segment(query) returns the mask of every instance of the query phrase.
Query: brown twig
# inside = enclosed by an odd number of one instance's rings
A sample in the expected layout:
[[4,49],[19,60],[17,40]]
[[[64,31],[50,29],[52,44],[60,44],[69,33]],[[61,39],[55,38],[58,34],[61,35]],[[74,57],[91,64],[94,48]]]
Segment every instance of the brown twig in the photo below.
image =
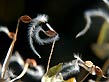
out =
[[54,39],[51,50],[49,57],[48,64],[47,65],[47,69],[46,74],[48,71],[50,62],[52,55],[55,43],[55,41]]
[[[107,68],[108,68],[109,62],[109,57],[105,62],[102,69],[103,71],[103,73],[105,73]],[[97,77],[96,82],[98,82],[101,78],[102,77]],[[104,78],[105,78],[105,77],[104,76]]]
[[18,29],[20,21],[20,19],[18,19],[18,21],[16,31],[14,35],[13,40],[10,46],[5,59],[3,65],[2,69],[1,78],[4,79],[5,74],[9,64],[10,57],[11,57],[14,46],[15,43],[17,38]]
[[87,73],[85,76],[80,82],[83,82],[87,77],[90,73]]

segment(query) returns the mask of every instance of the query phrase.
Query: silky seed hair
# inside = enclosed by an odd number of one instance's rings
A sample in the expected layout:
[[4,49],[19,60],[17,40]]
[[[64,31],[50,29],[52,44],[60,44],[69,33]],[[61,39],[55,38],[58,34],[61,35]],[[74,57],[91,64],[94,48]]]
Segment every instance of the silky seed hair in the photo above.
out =
[[109,1],[107,0],[101,0],[106,4],[109,8]]
[[46,43],[51,43],[55,40],[56,42],[59,38],[59,35],[57,33],[55,36],[43,39],[40,38],[39,33],[42,29],[43,31],[43,29],[39,27],[40,28],[35,28],[34,37],[35,41],[39,43],[41,45],[48,44]]
[[[52,43],[55,39],[56,42],[59,38],[59,36],[57,32],[47,23],[48,21],[48,16],[44,14],[40,15],[39,14],[36,18],[32,19],[31,24],[30,22],[28,33],[29,43],[31,48],[36,55],[39,56],[40,59],[41,57],[37,51],[36,50],[33,44],[33,40],[37,42],[38,44],[43,45],[48,43]],[[42,31],[47,37],[48,35],[48,38],[42,39],[39,35],[39,33]],[[43,30],[42,25],[40,25],[44,23],[49,29],[48,31]]]
[[85,28],[76,35],[76,39],[77,38],[83,35],[87,32],[91,25],[92,21],[91,22],[91,17],[99,17],[97,16],[104,18],[107,22],[108,24],[109,22],[109,16],[104,10],[100,9],[95,9],[97,10],[91,9],[93,10],[89,10],[84,13],[85,19],[86,19],[86,23]]
[[[36,79],[40,79],[43,75],[45,71],[42,65],[38,65],[32,68],[36,69],[34,70],[30,68],[28,68],[27,73],[28,74],[33,78]],[[16,62],[17,62],[23,70],[24,67],[24,61],[22,57],[21,56],[17,50],[11,57],[9,62],[10,64]]]
[[61,72],[64,79],[68,79],[68,78],[76,75],[80,70],[79,64],[78,63],[78,59],[74,59],[76,60],[72,60],[72,61],[67,63],[63,63],[62,69]]
[[71,62],[63,64],[63,67],[61,71],[63,78],[66,79],[72,76],[74,76],[79,72],[80,68],[78,64],[77,65],[77,60],[74,60]]
[[0,26],[0,32],[3,32],[7,34],[8,35],[9,35],[9,31],[7,27],[5,26]]

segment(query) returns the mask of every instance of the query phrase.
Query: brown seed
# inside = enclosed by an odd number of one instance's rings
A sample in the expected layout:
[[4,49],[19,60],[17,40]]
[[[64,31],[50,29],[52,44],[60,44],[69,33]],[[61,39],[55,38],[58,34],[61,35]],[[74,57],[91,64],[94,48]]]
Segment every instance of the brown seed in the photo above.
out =
[[106,78],[107,77],[103,75],[103,72],[100,67],[96,66],[95,69],[96,75],[102,77]]
[[32,19],[30,19],[32,18],[27,15],[23,15],[25,16],[21,16],[20,19],[22,22],[27,23],[31,22]]
[[32,66],[37,66],[37,64],[35,60],[33,59],[28,59],[30,58],[26,59],[26,63],[29,63],[31,67]]
[[50,37],[52,37],[56,35],[57,33],[53,31],[49,30],[47,32],[46,30],[46,35]]
[[15,35],[15,33],[11,32],[9,32],[9,38],[13,39]]

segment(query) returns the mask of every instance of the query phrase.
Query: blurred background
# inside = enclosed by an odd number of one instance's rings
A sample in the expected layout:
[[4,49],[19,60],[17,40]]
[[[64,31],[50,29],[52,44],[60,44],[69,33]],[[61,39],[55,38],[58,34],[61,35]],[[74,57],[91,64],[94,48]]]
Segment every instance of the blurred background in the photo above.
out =
[[[47,14],[49,17],[49,24],[55,29],[58,34],[59,32],[60,39],[56,42],[53,54],[51,61],[50,66],[51,67],[58,64],[59,63],[64,62],[68,62],[74,59],[73,54],[74,53],[78,54],[79,53],[81,57],[84,61],[88,60],[92,61],[95,65],[102,67],[105,61],[105,59],[102,60],[96,56],[94,52],[92,51],[91,46],[92,44],[97,42],[97,40],[101,26],[104,21],[103,19],[99,18],[92,18],[92,24],[90,29],[84,36],[80,36],[82,37],[76,39],[75,37],[77,33],[81,31],[85,26],[86,22],[84,16],[84,12],[91,9],[97,9],[101,8],[105,10],[103,11],[107,11],[109,10],[107,6],[100,0],[0,0],[0,25],[2,26],[6,26],[8,27],[10,31],[15,32],[16,27],[18,18],[23,15],[28,15],[32,18],[34,18],[38,15],[36,14]],[[20,53],[24,60],[27,58],[34,58],[37,62],[39,65],[43,65],[46,70],[46,68],[50,51],[51,47],[52,44],[41,45],[37,44],[37,42],[34,44],[36,49],[38,52],[42,57],[41,59],[37,58],[39,57],[35,55],[31,49],[28,42],[28,33],[27,35],[28,28],[28,24],[20,23],[20,24],[17,41],[15,45],[14,51],[16,51],[16,50]],[[0,61],[2,62],[4,59],[6,55],[8,49],[12,40],[8,38],[8,36],[3,33],[0,33]],[[24,80],[24,82],[39,82],[33,79],[29,78],[28,81],[25,81],[25,78],[23,78]],[[87,79],[93,78],[97,78],[94,76],[91,76]]]

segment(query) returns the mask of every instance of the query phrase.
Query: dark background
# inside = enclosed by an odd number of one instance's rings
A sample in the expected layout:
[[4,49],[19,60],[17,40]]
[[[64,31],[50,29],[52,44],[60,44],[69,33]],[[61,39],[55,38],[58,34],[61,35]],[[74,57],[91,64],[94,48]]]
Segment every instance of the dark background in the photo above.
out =
[[[99,57],[98,59],[91,49],[91,46],[94,42],[95,44],[99,33],[100,27],[102,24],[103,20],[99,18],[98,19],[94,18],[92,19],[93,23],[91,27],[92,27],[85,35],[79,38],[75,39],[76,34],[81,31],[84,27],[86,23],[84,17],[84,12],[90,9],[95,9],[102,8],[107,9],[107,8],[104,3],[100,0],[0,0],[0,25],[2,26],[6,26],[8,27],[10,31],[15,32],[16,27],[18,18],[23,15],[28,15],[32,18],[34,18],[38,15],[36,14],[47,14],[49,17],[49,24],[59,33],[60,39],[56,42],[53,54],[50,65],[50,67],[56,65],[61,62],[67,62],[72,60],[73,59],[73,53],[79,53],[83,60],[88,60],[92,61],[95,65],[102,66],[104,60],[100,60]],[[36,43],[35,44],[36,49],[38,52],[42,57],[41,59],[37,58],[39,57],[35,55],[29,46],[28,40],[28,36],[27,32],[28,28],[28,24],[20,23],[17,41],[15,45],[14,51],[19,51],[19,52],[24,59],[24,60],[27,58],[34,58],[37,62],[39,64],[44,66],[44,68],[46,68],[49,55],[51,47],[52,44],[40,45]],[[3,33],[0,33],[0,59],[2,62],[5,57],[8,49],[12,40],[7,37],[8,36]],[[36,81],[31,81],[34,82]]]

